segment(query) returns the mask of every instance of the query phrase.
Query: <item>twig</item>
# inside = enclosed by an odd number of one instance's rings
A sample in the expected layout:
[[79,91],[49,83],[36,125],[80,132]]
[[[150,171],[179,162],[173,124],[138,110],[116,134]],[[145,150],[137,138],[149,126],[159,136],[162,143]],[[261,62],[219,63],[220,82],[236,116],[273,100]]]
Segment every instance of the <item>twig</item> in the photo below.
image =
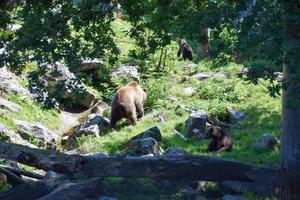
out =
[[182,139],[185,141],[189,140],[185,137],[185,136],[175,129],[174,130],[175,135],[177,135]]

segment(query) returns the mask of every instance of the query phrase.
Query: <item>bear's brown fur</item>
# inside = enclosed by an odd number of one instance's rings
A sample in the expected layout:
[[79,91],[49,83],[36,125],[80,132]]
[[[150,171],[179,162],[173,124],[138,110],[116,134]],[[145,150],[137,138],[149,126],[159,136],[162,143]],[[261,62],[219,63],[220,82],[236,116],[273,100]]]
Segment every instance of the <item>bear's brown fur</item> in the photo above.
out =
[[117,91],[112,103],[111,112],[111,118],[110,123],[112,128],[115,128],[117,123],[120,119],[124,118],[128,119],[131,123],[132,125],[136,125],[138,119],[142,118],[144,114],[144,109],[143,109],[145,98],[146,100],[146,93],[137,82],[133,81],[126,86],[121,88]]
[[192,53],[193,55],[193,52],[191,46],[186,42],[187,41],[183,39],[179,39],[179,49],[177,55],[179,58],[181,54],[183,56],[181,57],[185,60],[187,59],[192,60],[193,58]]
[[216,126],[211,126],[208,130],[207,137],[210,138],[211,138],[210,144],[208,146],[207,151],[210,152],[216,152],[227,151],[231,151],[233,147],[233,139],[224,132],[220,127]]

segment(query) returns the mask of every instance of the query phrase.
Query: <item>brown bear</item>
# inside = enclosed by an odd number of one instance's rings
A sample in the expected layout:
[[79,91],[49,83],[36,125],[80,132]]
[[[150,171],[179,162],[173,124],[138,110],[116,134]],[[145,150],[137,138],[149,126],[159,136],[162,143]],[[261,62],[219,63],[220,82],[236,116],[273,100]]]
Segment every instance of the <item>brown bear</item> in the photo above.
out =
[[233,147],[233,139],[224,132],[220,127],[216,126],[210,126],[207,132],[207,137],[212,139],[207,149],[208,152],[216,152],[227,151],[231,151]]
[[179,57],[180,57],[181,53],[184,60],[188,59],[191,60],[192,60],[193,56],[191,55],[193,54],[191,46],[186,42],[187,41],[183,39],[179,39],[179,49],[177,55]]
[[118,90],[117,91],[112,103],[111,112],[111,121],[110,119],[111,128],[115,128],[117,123],[120,119],[124,118],[128,119],[131,123],[132,125],[136,125],[138,119],[142,118],[144,114],[144,109],[143,109],[145,98],[146,100],[146,93],[137,82],[133,81],[128,84],[128,86],[123,87]]

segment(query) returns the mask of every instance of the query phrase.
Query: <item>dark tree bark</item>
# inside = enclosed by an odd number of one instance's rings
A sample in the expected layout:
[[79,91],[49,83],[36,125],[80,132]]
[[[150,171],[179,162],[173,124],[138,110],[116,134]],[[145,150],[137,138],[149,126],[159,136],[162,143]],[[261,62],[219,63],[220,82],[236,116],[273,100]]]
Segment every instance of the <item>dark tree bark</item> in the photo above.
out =
[[209,34],[209,30],[208,28],[204,28],[200,30],[200,33],[201,37],[199,42],[197,42],[197,53],[198,57],[203,58],[211,57],[210,56],[210,49]]
[[281,145],[281,163],[282,173],[281,177],[284,184],[280,191],[281,192],[280,197],[283,200],[293,200],[300,199],[300,184],[294,181],[295,174],[299,172],[300,168],[300,91],[300,19],[300,1],[285,0],[283,3],[285,11],[286,29],[286,35],[287,43],[285,62],[283,70],[284,75],[283,83],[282,122]]
[[[267,168],[259,167],[235,161],[212,157],[188,155],[176,156],[137,157],[111,156],[91,156],[69,155],[54,151],[49,150],[35,149],[19,145],[0,142],[0,157],[18,162],[38,168],[46,170],[51,170],[78,178],[89,177],[131,177],[135,178],[142,177],[147,177],[155,179],[178,180],[194,180],[217,181],[233,180],[249,182],[255,182],[263,184],[282,185],[278,179],[279,175],[279,170],[274,168]],[[294,178],[298,184],[300,181],[298,173]]]

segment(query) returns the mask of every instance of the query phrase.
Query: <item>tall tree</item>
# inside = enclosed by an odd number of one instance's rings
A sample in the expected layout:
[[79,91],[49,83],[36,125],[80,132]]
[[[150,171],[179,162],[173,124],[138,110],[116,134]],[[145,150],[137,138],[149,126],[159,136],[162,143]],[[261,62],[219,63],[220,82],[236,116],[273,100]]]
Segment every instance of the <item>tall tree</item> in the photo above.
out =
[[283,1],[285,18],[286,51],[284,59],[284,66],[283,71],[284,75],[283,94],[283,99],[282,106],[283,106],[282,117],[281,152],[282,181],[286,184],[281,191],[281,200],[293,200],[300,199],[300,185],[295,184],[295,178],[300,169],[300,92],[300,31],[300,1],[287,1]]

